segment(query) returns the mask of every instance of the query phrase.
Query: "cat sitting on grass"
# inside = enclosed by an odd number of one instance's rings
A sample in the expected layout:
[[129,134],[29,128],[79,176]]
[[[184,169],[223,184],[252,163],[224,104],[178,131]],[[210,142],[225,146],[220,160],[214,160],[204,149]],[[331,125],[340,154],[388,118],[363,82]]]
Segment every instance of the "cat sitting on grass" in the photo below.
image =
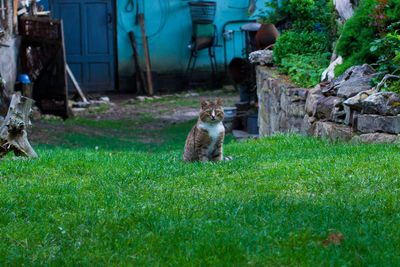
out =
[[183,159],[184,162],[190,162],[199,161],[203,162],[228,160],[232,159],[231,157],[223,158],[223,145],[225,133],[225,129],[222,122],[224,118],[224,111],[222,107],[222,100],[220,99],[214,102],[200,101],[201,107],[198,120],[189,133],[186,140],[184,148]]

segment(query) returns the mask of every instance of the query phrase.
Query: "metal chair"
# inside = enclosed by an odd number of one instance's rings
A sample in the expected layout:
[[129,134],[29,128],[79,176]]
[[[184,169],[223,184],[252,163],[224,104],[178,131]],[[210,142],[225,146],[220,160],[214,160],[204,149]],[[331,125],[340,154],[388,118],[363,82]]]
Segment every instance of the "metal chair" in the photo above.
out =
[[213,78],[215,78],[217,73],[217,66],[215,49],[217,45],[218,41],[218,34],[216,25],[212,24],[193,24],[193,34],[191,42],[189,46],[191,53],[186,72],[189,74],[189,81],[190,81],[196,64],[199,51],[208,48],[208,52],[210,59],[211,66]]

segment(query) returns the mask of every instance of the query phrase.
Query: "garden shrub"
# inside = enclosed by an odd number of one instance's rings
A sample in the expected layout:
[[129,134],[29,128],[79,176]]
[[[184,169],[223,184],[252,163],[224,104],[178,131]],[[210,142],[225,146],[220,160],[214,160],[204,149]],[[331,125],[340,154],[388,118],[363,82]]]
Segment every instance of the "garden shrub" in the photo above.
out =
[[274,61],[282,71],[292,76],[290,79],[300,86],[310,87],[318,83],[322,72],[329,64],[329,60],[331,48],[331,44],[334,38],[335,32],[335,27],[331,27],[334,22],[333,9],[332,1],[326,0],[280,0],[278,6],[276,1],[265,5],[273,10],[269,9],[264,13],[264,22],[270,22],[284,26],[280,29],[286,29],[277,40],[274,47]]
[[[362,0],[359,8],[356,9],[354,15],[346,22],[341,36],[337,44],[336,49],[337,53],[343,57],[344,61],[342,65],[338,65],[335,69],[335,75],[337,76],[343,73],[350,66],[363,64],[365,63],[372,64],[378,61],[379,55],[371,50],[371,43],[378,38],[378,28],[370,24],[372,20],[369,15],[374,14],[374,7],[378,4],[377,0]],[[388,25],[399,20],[400,16],[400,0],[389,0],[389,7],[385,9],[385,12],[388,17],[387,23]]]
[[301,55],[293,54],[283,58],[280,64],[279,70],[291,76],[290,80],[294,82],[299,86],[310,87],[314,86],[320,82],[320,78],[322,73],[326,68],[330,61],[331,53],[327,52],[320,54],[305,54]]
[[314,53],[323,53],[329,51],[329,43],[325,37],[323,33],[317,32],[308,32],[304,31],[299,33],[292,30],[288,30],[283,33],[277,40],[274,47],[274,61],[279,65],[284,58],[294,54],[298,55]]

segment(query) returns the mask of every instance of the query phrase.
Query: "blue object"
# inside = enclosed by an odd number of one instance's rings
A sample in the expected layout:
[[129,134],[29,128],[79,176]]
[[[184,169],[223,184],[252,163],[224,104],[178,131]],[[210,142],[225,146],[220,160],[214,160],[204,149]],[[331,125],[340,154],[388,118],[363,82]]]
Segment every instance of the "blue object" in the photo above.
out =
[[[76,79],[82,88],[86,91],[107,91],[115,89],[115,70],[114,27],[114,10],[113,1],[79,0],[58,0],[52,2],[52,13],[56,19],[63,19],[63,23],[65,43],[66,59],[69,66]],[[117,1],[124,9],[126,1]],[[128,36],[126,32],[123,33]]]
[[26,74],[19,74],[18,77],[18,82],[20,82],[24,84],[28,84],[31,83],[29,76]]
[[249,134],[258,134],[259,129],[258,124],[258,114],[251,114],[247,115],[247,129]]

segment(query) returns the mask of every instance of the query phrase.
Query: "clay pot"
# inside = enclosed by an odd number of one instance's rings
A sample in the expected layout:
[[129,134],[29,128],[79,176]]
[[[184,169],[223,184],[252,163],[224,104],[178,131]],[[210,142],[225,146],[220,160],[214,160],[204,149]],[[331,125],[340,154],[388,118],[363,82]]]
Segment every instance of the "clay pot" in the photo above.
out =
[[264,49],[269,46],[275,43],[276,39],[280,36],[279,33],[274,24],[270,23],[266,24],[263,24],[257,32],[255,37],[256,39],[256,49],[259,50]]

